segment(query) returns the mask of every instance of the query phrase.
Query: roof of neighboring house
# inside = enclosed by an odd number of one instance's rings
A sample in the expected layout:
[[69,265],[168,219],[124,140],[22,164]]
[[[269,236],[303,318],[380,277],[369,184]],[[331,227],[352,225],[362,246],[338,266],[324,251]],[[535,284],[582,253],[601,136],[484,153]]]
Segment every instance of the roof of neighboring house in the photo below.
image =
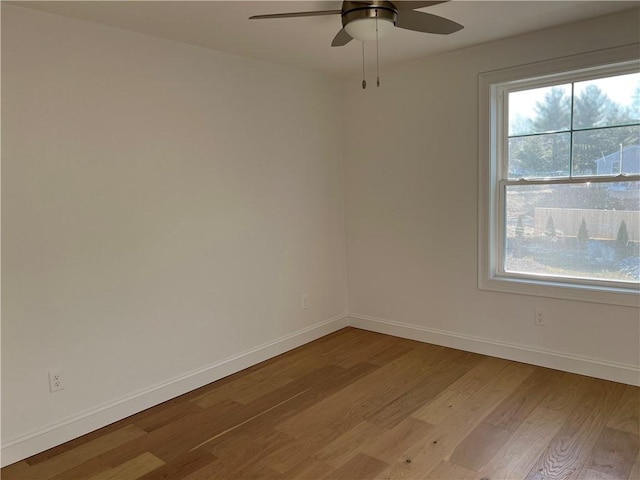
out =
[[[627,162],[635,162],[640,161],[640,145],[630,145],[622,149],[622,160],[623,164]],[[597,160],[598,166],[612,162],[620,160],[620,151],[616,151],[605,156]]]

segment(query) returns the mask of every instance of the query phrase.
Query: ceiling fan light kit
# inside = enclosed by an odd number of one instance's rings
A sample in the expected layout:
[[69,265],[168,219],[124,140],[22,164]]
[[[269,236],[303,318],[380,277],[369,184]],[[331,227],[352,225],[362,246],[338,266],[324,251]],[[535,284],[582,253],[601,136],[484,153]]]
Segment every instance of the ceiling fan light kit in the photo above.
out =
[[[355,20],[344,26],[346,32],[353,38],[365,42],[374,41],[387,35],[395,26],[391,20],[382,18],[380,20],[374,17]],[[376,25],[378,29],[376,33]]]
[[354,39],[362,41],[375,41],[389,33],[395,26],[397,19],[397,11],[391,2],[373,2],[381,4],[374,6],[357,6],[349,10],[349,4],[355,4],[358,2],[344,2],[343,9],[347,8],[342,15],[342,22],[344,30]]
[[[378,67],[378,40],[387,34],[395,27],[426,33],[443,34],[451,34],[463,28],[463,26],[453,21],[436,15],[415,11],[416,9],[438,4],[448,1],[388,1],[373,0],[369,1],[343,1],[341,10],[333,10],[257,15],[249,18],[254,19],[285,18],[340,14],[343,27],[333,39],[331,46],[336,47],[345,45],[355,38],[363,42],[363,79],[362,86],[366,89],[366,82],[364,78],[364,42],[376,41],[376,63]],[[380,83],[378,74],[377,84],[379,87]]]

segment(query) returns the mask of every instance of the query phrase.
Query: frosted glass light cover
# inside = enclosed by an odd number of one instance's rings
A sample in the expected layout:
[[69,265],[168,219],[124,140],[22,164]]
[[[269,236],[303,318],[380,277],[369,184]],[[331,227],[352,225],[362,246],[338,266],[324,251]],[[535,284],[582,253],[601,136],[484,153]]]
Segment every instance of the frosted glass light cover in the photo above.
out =
[[348,34],[353,38],[362,41],[376,41],[376,19],[378,26],[378,38],[381,38],[391,31],[394,27],[394,23],[390,19],[380,18],[364,18],[351,21],[344,27]]

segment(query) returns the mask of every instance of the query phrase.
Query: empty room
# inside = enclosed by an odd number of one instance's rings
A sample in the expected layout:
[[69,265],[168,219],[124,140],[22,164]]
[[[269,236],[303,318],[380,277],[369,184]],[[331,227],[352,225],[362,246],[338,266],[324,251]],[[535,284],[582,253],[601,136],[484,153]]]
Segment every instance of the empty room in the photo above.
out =
[[201,480],[222,479],[638,480],[640,475],[640,2],[634,1],[1,1],[1,282],[1,477],[8,480],[137,479]]

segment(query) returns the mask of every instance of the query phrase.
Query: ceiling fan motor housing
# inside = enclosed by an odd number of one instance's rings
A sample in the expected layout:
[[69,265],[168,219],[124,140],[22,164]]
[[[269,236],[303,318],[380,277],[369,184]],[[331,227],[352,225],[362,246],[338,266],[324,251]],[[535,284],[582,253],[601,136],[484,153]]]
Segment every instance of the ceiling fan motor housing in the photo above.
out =
[[388,20],[392,22],[395,26],[396,23],[398,11],[391,1],[372,1],[367,3],[354,1],[344,1],[343,3],[341,16],[342,18],[342,25],[344,26],[353,21],[368,18],[376,18]]

